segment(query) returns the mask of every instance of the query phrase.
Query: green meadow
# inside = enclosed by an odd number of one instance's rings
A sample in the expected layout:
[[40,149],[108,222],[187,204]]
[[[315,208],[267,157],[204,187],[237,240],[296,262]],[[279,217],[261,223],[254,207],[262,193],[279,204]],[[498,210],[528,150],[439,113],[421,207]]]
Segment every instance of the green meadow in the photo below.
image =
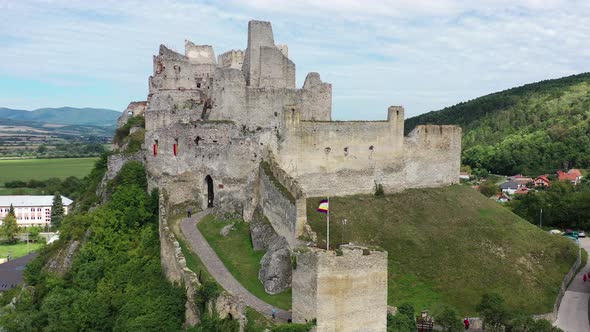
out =
[[[82,178],[89,174],[95,163],[98,158],[57,158],[55,159],[26,159],[0,160],[0,185],[3,185],[5,182],[19,180],[25,181],[33,179],[38,180],[45,180],[51,178],[57,178],[64,179],[71,176]],[[2,192],[2,194],[8,194],[8,192]]]

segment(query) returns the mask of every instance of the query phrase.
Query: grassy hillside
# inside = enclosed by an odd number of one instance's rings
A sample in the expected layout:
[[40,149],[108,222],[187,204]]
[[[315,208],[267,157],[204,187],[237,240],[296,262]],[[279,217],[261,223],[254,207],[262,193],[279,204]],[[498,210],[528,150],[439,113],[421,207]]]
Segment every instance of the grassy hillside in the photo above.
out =
[[[509,305],[529,313],[543,313],[551,311],[554,301],[563,278],[575,260],[577,250],[571,242],[559,236],[552,236],[527,222],[503,207],[466,186],[452,186],[447,188],[410,190],[380,198],[370,195],[331,198],[331,246],[344,242],[351,242],[380,246],[389,252],[388,301],[390,305],[398,305],[407,301],[413,303],[418,310],[434,307],[441,304],[449,304],[456,307],[464,314],[474,314],[474,308],[486,291],[495,291],[505,297]],[[326,229],[325,215],[315,211],[320,198],[314,198],[307,201],[309,223],[318,234],[318,239],[325,239]],[[342,219],[347,219],[346,227],[342,226]]]
[[107,109],[87,108],[62,107],[60,108],[44,108],[28,111],[4,108],[0,108],[0,118],[19,120],[42,122],[56,124],[79,125],[111,126],[116,124],[117,119],[121,113],[116,111]]
[[408,119],[405,123],[407,133],[420,124],[455,124],[463,127],[463,162],[474,168],[482,168],[504,174],[524,173],[537,174],[552,172],[557,169],[571,167],[586,168],[590,167],[590,72],[572,76],[530,84],[481,97],[473,100]]

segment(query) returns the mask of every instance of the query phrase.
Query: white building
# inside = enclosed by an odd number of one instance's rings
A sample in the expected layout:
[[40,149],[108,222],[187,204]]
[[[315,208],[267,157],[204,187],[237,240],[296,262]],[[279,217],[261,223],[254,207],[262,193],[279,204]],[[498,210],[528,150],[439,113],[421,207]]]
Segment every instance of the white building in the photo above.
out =
[[[53,195],[7,195],[5,196],[0,196],[0,217],[1,221],[8,214],[11,204],[14,208],[18,226],[24,227],[33,226],[44,226],[50,224],[51,220],[51,210],[53,202]],[[67,197],[61,196],[64,209],[64,214],[67,214],[73,201]]]

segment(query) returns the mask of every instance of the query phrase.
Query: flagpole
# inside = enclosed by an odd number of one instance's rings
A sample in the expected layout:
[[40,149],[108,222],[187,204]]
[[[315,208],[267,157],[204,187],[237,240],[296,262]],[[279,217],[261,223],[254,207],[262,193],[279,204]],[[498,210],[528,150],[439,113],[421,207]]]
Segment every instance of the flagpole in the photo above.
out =
[[330,221],[329,223],[330,217],[330,210],[329,197],[327,197],[328,203],[327,220],[327,241],[326,246],[328,251],[329,249],[329,227]]

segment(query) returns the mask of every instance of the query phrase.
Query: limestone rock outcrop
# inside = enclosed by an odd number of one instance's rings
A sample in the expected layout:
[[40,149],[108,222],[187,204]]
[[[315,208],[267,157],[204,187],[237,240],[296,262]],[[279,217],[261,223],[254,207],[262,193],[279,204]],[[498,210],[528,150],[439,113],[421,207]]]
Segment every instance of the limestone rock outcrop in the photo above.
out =
[[250,226],[251,236],[254,250],[268,250],[260,261],[261,267],[259,271],[258,278],[264,286],[266,292],[270,294],[277,294],[291,287],[291,276],[292,272],[290,248],[285,238],[277,234],[270,223],[257,208]]

